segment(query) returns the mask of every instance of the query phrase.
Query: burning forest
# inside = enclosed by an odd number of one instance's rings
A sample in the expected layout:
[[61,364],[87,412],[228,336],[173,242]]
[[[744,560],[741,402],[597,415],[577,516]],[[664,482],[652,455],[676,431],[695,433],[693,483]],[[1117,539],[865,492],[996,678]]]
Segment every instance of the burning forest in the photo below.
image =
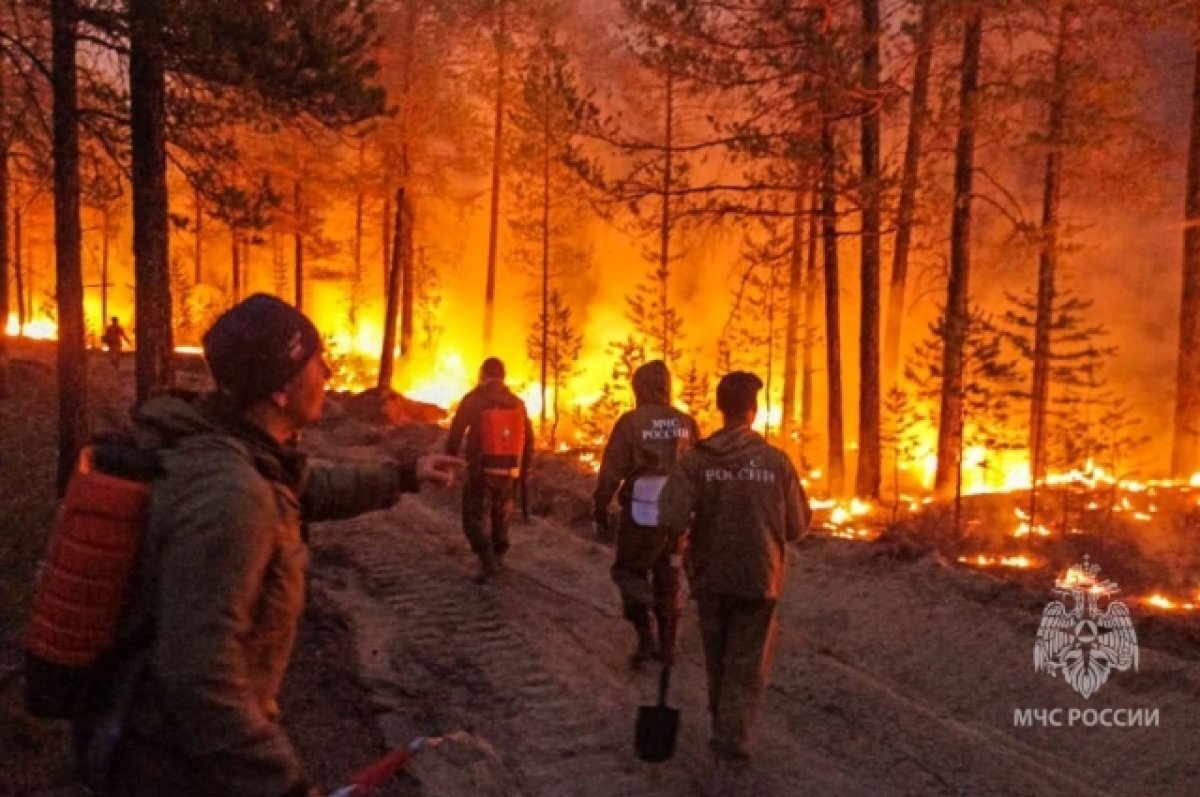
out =
[[1104,562],[1126,605],[1195,657],[1200,584],[1200,13],[1179,0],[925,0],[703,3],[684,0],[395,0],[315,2],[21,0],[0,11],[0,403],[12,403],[32,362],[55,370],[57,485],[63,486],[106,401],[135,405],[164,390],[210,386],[198,365],[203,335],[223,313],[255,293],[276,295],[313,319],[330,369],[330,405],[315,437],[335,441],[347,416],[381,430],[363,438],[445,433],[488,357],[499,357],[533,424],[535,517],[580,528],[589,521],[588,498],[616,420],[636,405],[631,379],[640,366],[660,359],[672,373],[672,403],[710,435],[722,426],[714,391],[723,374],[750,370],[763,380],[754,430],[789,457],[811,502],[813,543],[903,562],[932,558],[945,568],[1033,591],[1070,582],[1084,556]]

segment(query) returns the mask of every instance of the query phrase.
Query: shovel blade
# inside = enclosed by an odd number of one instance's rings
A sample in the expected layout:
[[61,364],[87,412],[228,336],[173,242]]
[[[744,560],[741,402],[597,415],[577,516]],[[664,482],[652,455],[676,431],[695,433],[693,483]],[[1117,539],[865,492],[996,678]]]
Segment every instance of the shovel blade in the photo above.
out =
[[679,710],[660,705],[639,707],[636,726],[635,747],[638,759],[652,763],[660,763],[668,760],[674,755],[680,716]]

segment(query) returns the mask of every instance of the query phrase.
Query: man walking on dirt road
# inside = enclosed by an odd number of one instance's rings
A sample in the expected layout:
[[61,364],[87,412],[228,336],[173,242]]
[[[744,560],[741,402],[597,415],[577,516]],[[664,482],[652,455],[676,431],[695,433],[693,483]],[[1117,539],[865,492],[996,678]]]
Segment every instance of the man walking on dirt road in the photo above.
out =
[[697,602],[706,667],[713,735],[710,744],[719,761],[745,761],[750,755],[750,729],[766,690],[777,630],[776,606],[783,588],[787,564],[787,546],[804,532],[811,516],[806,497],[792,463],[783,451],[771,446],[750,428],[757,414],[757,394],[764,384],[755,374],[737,371],[723,376],[716,390],[717,404],[724,421],[723,428],[683,455],[664,487],[660,501],[660,526],[674,536],[691,528],[687,556],[688,577]]
[[[658,498],[664,482],[682,453],[697,442],[700,434],[694,419],[671,406],[671,375],[666,365],[657,359],[638,368],[631,379],[637,407],[619,417],[610,435],[602,457],[594,499],[594,519],[599,533],[607,531],[610,501],[616,493],[621,507],[616,554],[611,575],[619,590],[625,616],[637,632],[638,644],[631,661],[635,667],[660,656],[664,631],[678,616],[679,573],[670,561],[677,551],[658,524]],[[659,636],[657,640],[651,622],[652,608]]]
[[[449,486],[463,462],[440,454],[424,455],[409,463],[309,467],[298,445],[298,433],[320,416],[329,372],[317,329],[301,312],[273,297],[257,293],[221,315],[203,339],[205,355],[217,387],[215,395],[192,401],[169,395],[151,399],[135,411],[137,445],[156,454],[160,472],[154,482],[132,590],[120,636],[122,654],[110,682],[113,704],[122,704],[121,733],[102,793],[114,797],[279,797],[318,794],[278,720],[278,693],[291,653],[304,602],[308,549],[301,525],[307,521],[339,519],[392,506],[404,492],[416,492],[420,482]],[[107,727],[93,719],[76,727],[84,764],[106,754]]]
[[[499,572],[510,544],[508,530],[516,487],[520,479],[525,477],[532,463],[534,448],[532,427],[523,401],[505,385],[505,365],[497,357],[488,357],[481,367],[479,384],[464,396],[454,416],[445,447],[446,454],[462,454],[468,463],[467,479],[463,489],[462,518],[464,532],[481,565],[474,582],[482,585]],[[485,506],[490,516],[491,536],[484,532]]]

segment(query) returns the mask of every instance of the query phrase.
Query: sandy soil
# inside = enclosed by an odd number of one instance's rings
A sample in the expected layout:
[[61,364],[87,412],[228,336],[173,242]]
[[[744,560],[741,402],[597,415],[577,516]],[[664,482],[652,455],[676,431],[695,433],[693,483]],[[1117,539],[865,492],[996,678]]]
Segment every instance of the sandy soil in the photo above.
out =
[[[469,582],[475,567],[460,530],[455,491],[410,496],[394,509],[345,522],[313,526],[310,602],[284,697],[286,724],[317,777],[331,787],[387,749],[420,736],[452,735],[452,741],[417,754],[405,774],[379,792],[402,797],[476,795],[587,796],[731,794],[764,795],[1192,795],[1200,792],[1195,741],[1200,733],[1200,646],[1191,630],[1133,612],[1142,640],[1139,671],[1118,674],[1086,702],[1059,680],[1032,671],[1032,647],[1042,608],[1052,594],[954,567],[928,556],[915,559],[885,545],[809,539],[794,550],[772,685],[758,725],[756,758],[745,773],[715,773],[707,752],[708,726],[694,608],[686,609],[670,703],[684,715],[679,747],[673,762],[654,766],[637,761],[632,750],[635,709],[655,698],[656,673],[629,668],[632,634],[621,618],[608,572],[612,551],[569,522],[578,512],[578,496],[553,504],[544,485],[539,505],[560,507],[515,528],[507,572],[483,588]],[[26,718],[19,711],[20,582],[28,577],[31,546],[6,538],[1,583],[18,602],[6,605],[0,630],[0,795],[71,795],[62,728]],[[18,514],[34,526],[44,492],[21,486],[22,474],[52,472],[53,442],[43,415],[52,411],[52,380],[31,366],[15,403],[0,413],[4,441],[29,455],[18,465],[0,466],[6,495],[37,499],[3,503],[5,530]],[[315,454],[329,460],[370,460],[405,448],[435,446],[439,435],[433,428],[397,435],[336,424],[309,437]],[[1162,724],[1151,728],[1014,728],[1014,709],[1157,708]],[[96,393],[117,396],[103,412],[115,422],[126,389],[118,383]]]
[[[1047,583],[1044,600],[986,574],[947,567],[932,557],[897,562],[884,547],[820,539],[808,541],[795,551],[782,616],[780,647],[767,704],[758,724],[758,756],[729,792],[762,795],[947,794],[1196,794],[1200,789],[1194,741],[1200,728],[1198,651],[1167,644],[1170,652],[1143,643],[1139,671],[1118,674],[1087,702],[1058,680],[1032,670],[1032,647],[1043,604],[1052,597]],[[314,528],[315,578],[355,628],[365,678],[380,709],[379,724],[391,744],[419,735],[467,730],[470,741],[425,752],[410,767],[427,795],[685,795],[714,790],[713,767],[706,754],[708,725],[703,696],[703,666],[692,609],[686,613],[671,703],[684,712],[677,759],[667,765],[643,765],[631,754],[635,707],[653,701],[655,674],[630,670],[627,659],[632,640],[607,577],[611,550],[557,524],[538,519],[515,526],[507,573],[482,589],[469,582],[474,565],[458,526],[453,500],[431,494],[406,500],[391,511]],[[1014,728],[1014,709],[1157,708],[1162,722],[1158,728]],[[375,456],[370,447],[326,451],[350,459]]]

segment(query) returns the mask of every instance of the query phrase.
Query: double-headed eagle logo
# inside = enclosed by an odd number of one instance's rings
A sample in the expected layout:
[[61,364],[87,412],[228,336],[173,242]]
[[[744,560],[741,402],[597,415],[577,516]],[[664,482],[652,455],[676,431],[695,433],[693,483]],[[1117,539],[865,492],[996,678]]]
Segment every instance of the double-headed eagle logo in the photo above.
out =
[[[1055,581],[1055,591],[1074,600],[1074,606],[1069,611],[1063,601],[1053,600],[1044,610],[1033,652],[1035,670],[1055,676],[1061,671],[1067,683],[1087,700],[1106,683],[1113,669],[1124,671],[1138,666],[1137,639],[1128,608],[1121,602],[1111,599],[1119,590],[1116,582],[1098,579],[1100,568],[1085,556],[1083,563],[1069,569],[1065,577]],[[1100,598],[1108,599],[1107,605],[1102,612],[1099,605]]]

